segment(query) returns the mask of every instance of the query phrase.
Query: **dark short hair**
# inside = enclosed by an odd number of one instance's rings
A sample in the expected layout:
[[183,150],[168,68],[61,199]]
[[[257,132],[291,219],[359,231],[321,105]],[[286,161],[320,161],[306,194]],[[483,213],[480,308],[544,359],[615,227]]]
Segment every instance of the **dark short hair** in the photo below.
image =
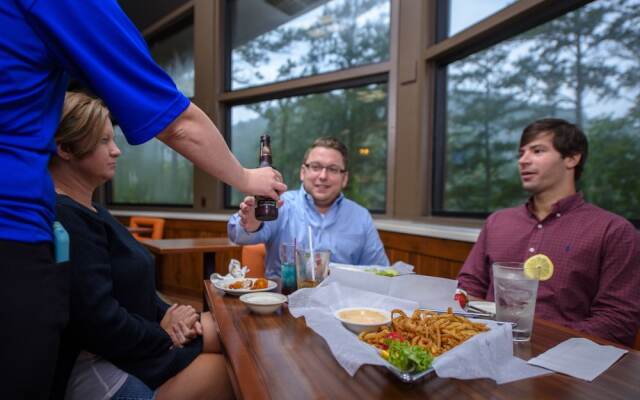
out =
[[552,118],[545,118],[536,121],[524,128],[520,141],[520,149],[541,135],[549,133],[553,135],[553,147],[565,158],[580,154],[581,156],[579,163],[576,165],[574,178],[576,182],[581,177],[588,153],[588,142],[586,136],[579,127],[562,119]]
[[304,156],[303,163],[306,163],[309,155],[312,150],[317,147],[322,147],[337,150],[342,156],[345,170],[348,170],[348,151],[346,146],[335,137],[322,137],[315,140],[312,144],[306,151]]

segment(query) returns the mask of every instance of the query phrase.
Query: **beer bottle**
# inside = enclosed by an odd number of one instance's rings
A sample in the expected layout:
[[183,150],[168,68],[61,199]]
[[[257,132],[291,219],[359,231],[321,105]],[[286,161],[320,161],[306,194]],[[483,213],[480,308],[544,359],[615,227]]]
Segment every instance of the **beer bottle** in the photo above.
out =
[[[260,196],[255,196],[256,202],[255,216],[257,220],[264,221],[269,221],[277,219],[278,215],[278,211],[276,201],[268,197]],[[271,167],[272,163],[272,155],[269,135],[264,135],[260,137],[260,144],[259,167]]]

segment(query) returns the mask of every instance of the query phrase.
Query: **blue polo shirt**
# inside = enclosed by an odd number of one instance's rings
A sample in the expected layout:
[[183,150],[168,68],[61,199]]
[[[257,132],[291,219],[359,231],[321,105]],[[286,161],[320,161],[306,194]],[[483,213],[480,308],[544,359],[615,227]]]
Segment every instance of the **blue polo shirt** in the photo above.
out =
[[49,158],[55,149],[54,136],[59,120],[69,75],[78,78],[104,101],[121,126],[130,144],[144,143],[158,134],[186,109],[190,101],[179,92],[171,79],[152,59],[143,38],[114,0],[1,0],[0,5],[0,240],[13,240],[32,243],[50,241],[55,199],[53,185],[47,169]]

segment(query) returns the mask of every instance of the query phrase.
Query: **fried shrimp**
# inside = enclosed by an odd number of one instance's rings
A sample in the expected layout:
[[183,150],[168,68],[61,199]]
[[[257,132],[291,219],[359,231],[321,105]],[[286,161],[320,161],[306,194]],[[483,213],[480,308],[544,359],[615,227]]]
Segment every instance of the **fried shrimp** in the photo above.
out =
[[488,329],[485,324],[473,322],[464,317],[454,315],[450,308],[445,315],[426,310],[415,310],[409,318],[404,311],[396,309],[391,311],[392,320],[390,329],[386,326],[381,328],[376,332],[361,333],[358,338],[377,347],[385,347],[385,341],[391,332],[396,332],[411,344],[421,347],[430,352],[433,356],[437,356],[449,350],[475,335]]

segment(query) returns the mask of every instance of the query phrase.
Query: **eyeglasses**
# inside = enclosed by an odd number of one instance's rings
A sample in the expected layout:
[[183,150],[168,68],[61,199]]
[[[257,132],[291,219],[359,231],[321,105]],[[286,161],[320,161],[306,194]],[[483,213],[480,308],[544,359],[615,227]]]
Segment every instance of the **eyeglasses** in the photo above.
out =
[[336,176],[346,172],[346,169],[342,169],[338,166],[334,165],[324,166],[318,163],[312,162],[314,163],[308,163],[302,164],[308,169],[315,174],[319,174],[325,169],[329,175]]

